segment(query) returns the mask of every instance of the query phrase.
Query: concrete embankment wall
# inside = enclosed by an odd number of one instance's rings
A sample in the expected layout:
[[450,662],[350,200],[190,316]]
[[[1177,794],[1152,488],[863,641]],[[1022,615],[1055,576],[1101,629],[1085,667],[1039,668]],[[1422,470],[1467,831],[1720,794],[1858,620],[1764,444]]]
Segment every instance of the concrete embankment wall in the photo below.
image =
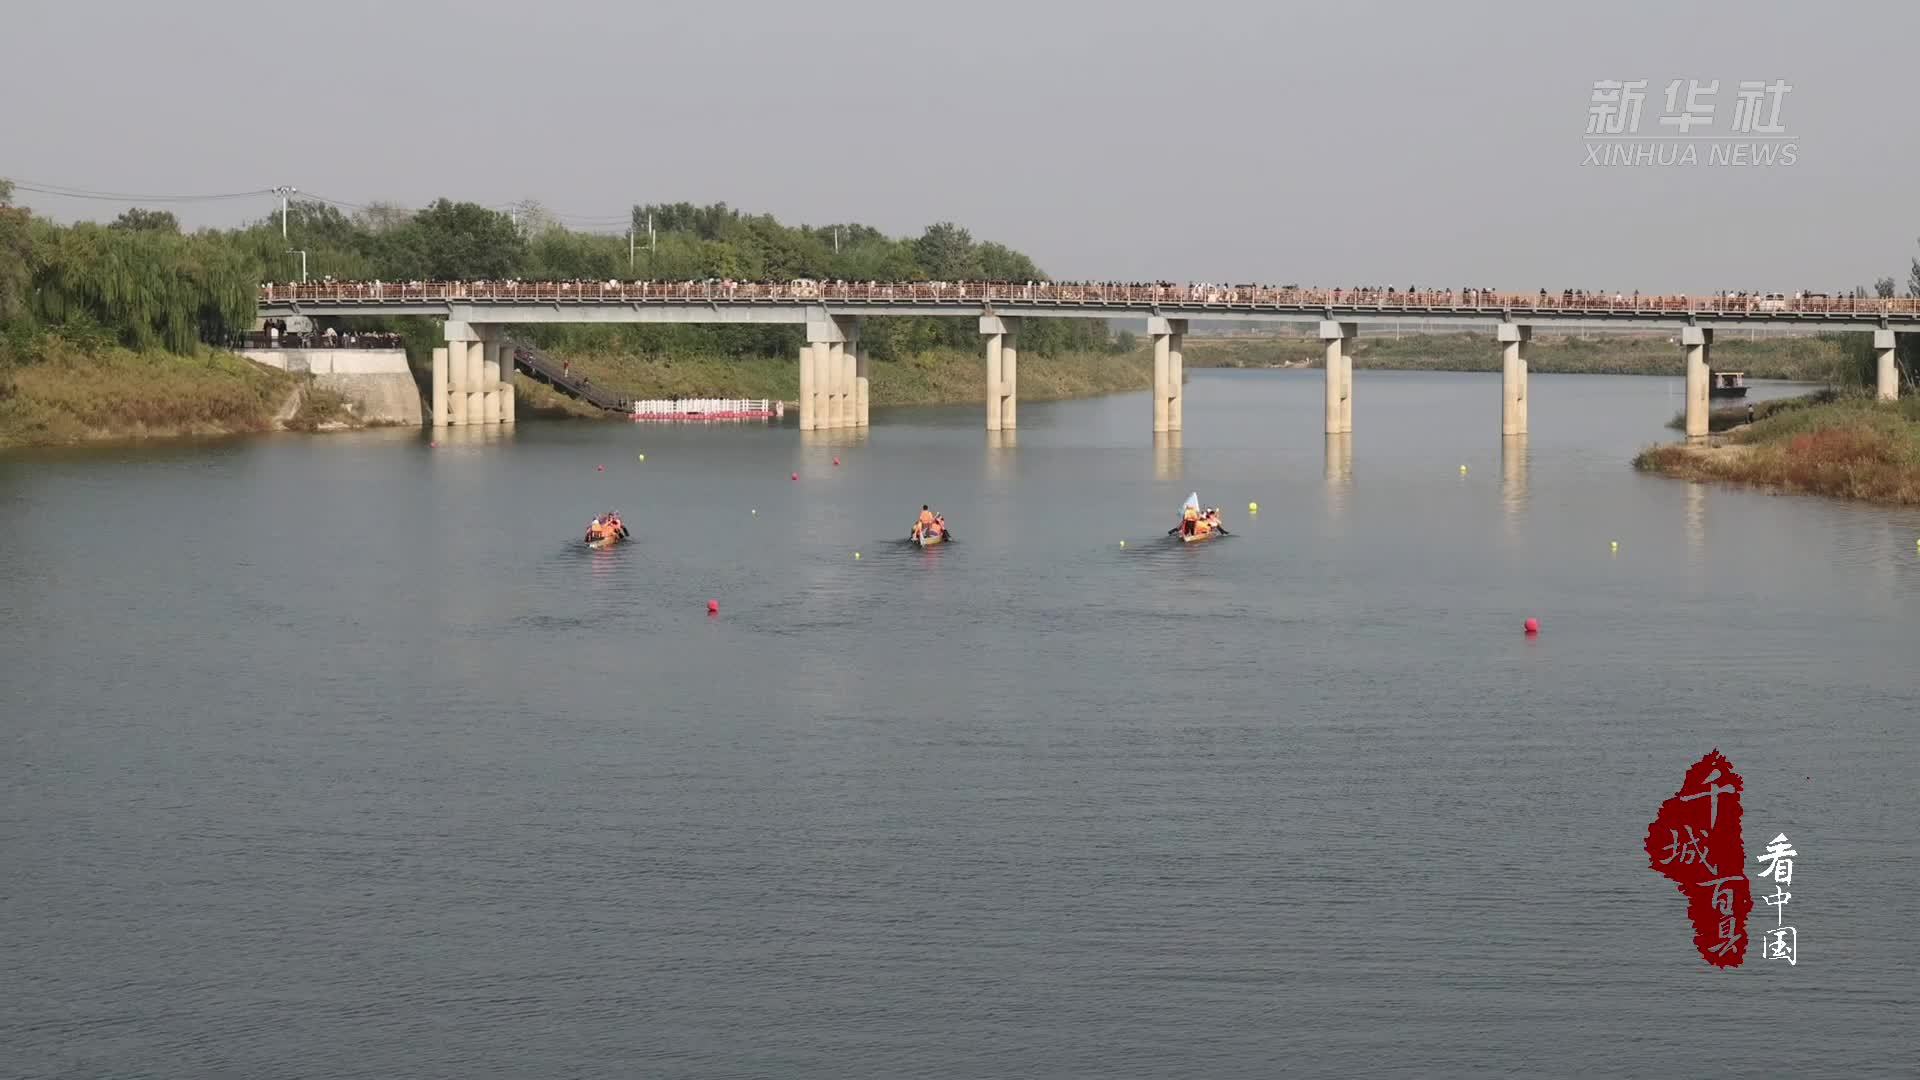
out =
[[365,423],[421,426],[424,420],[419,390],[402,349],[323,349],[245,350],[242,354],[250,360],[293,373],[312,375],[315,386],[341,393],[358,419]]

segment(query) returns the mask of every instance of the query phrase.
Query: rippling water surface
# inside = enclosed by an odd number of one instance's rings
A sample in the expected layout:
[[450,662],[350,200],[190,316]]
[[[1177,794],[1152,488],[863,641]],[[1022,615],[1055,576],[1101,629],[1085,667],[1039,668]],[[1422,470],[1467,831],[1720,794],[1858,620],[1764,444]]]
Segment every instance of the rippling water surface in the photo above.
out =
[[[804,437],[794,429],[528,424],[505,436],[453,431],[438,450],[411,432],[9,455],[0,470],[0,1076],[738,1076],[1913,1075],[1919,995],[1910,949],[1920,703],[1920,514],[1690,485],[1634,474],[1625,463],[1678,406],[1677,380],[1536,376],[1530,440],[1502,452],[1497,376],[1360,372],[1351,440],[1323,438],[1318,372],[1194,374],[1179,446],[1152,444],[1144,396],[1023,407],[1015,446],[989,442],[976,409],[881,412],[864,438]],[[1716,746],[1745,774],[1748,851],[1785,830],[1802,853],[1792,892],[1803,960],[1712,972],[1694,954],[1679,895],[1646,868],[1642,832],[1687,765]],[[1226,507],[1232,538],[1187,548],[1161,535],[1190,489]],[[959,542],[923,553],[898,540],[923,501],[947,511]],[[590,554],[576,540],[590,513],[623,509],[637,542]]]

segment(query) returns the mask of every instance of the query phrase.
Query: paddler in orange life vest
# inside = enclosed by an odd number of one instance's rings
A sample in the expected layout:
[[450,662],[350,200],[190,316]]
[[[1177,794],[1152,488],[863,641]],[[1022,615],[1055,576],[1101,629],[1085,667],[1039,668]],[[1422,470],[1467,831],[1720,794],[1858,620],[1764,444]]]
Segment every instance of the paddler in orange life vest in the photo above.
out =
[[913,530],[914,538],[920,538],[926,536],[933,525],[936,517],[924,503]]
[[1182,532],[1186,535],[1195,534],[1199,515],[1196,507],[1189,505],[1183,508]]

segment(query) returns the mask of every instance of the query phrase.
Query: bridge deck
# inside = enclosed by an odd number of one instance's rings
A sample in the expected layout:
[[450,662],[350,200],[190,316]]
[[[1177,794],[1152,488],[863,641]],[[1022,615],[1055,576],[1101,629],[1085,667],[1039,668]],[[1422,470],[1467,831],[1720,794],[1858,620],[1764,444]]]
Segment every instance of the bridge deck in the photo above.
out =
[[566,320],[565,310],[605,309],[597,318],[622,318],[615,311],[699,307],[715,312],[767,309],[768,321],[798,321],[807,309],[838,314],[997,314],[1069,317],[1110,317],[1129,314],[1194,318],[1243,317],[1355,319],[1420,318],[1486,321],[1710,322],[1824,324],[1836,329],[1899,325],[1920,327],[1920,298],[1862,299],[1805,295],[1796,297],[1509,293],[1476,290],[1403,292],[1252,286],[960,282],[865,283],[805,282],[774,284],[715,280],[702,282],[339,282],[262,285],[258,301],[263,314],[424,314],[541,309],[540,321]]

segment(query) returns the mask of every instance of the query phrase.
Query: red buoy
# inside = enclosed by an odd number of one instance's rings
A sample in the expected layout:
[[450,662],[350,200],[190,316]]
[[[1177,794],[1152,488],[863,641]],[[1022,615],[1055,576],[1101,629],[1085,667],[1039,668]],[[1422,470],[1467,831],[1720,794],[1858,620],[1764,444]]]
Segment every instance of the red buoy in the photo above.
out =
[[438,444],[437,440],[429,443],[430,448],[437,448]]
[[710,615],[717,615],[719,611],[719,606],[717,600],[710,599],[707,604],[707,610]]
[[1540,628],[1539,619],[1530,617],[1524,621],[1524,629],[1527,634],[1537,634]]
[[798,476],[797,472],[791,474],[790,479],[794,481],[798,481]]
[[841,464],[840,460],[837,456],[833,458],[832,464],[837,467]]
[[604,472],[604,464],[596,466],[597,471]]

